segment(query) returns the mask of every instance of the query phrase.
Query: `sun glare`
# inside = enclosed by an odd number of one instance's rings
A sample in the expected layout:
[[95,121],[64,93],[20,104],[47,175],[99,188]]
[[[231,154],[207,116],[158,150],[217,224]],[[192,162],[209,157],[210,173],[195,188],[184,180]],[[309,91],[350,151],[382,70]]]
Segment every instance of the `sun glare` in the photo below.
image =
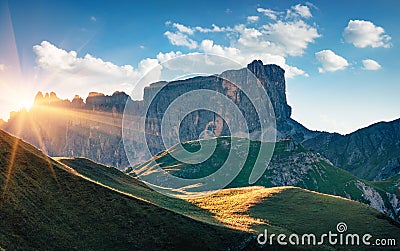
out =
[[26,99],[22,99],[18,104],[18,109],[20,110],[24,109],[29,110],[31,108],[32,104],[32,102],[31,101]]

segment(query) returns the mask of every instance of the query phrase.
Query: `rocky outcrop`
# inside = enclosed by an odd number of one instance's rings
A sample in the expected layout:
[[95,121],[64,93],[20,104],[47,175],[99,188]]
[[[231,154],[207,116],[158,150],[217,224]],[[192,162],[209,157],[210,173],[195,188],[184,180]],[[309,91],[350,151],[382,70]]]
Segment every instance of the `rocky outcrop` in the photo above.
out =
[[374,188],[372,186],[368,185],[361,181],[356,181],[355,183],[362,193],[362,196],[368,205],[376,209],[381,212],[386,214],[397,221],[400,221],[400,213],[399,215],[400,207],[399,196],[395,194],[390,193],[381,191],[380,193]]
[[400,201],[399,197],[394,194],[388,193],[386,193],[387,196],[389,200],[390,204],[393,209],[394,213],[394,215],[398,215],[396,216],[400,217]]
[[86,109],[92,110],[95,111],[102,111],[118,113],[123,113],[126,103],[130,98],[126,93],[117,91],[111,96],[105,96],[105,95],[101,93],[93,92],[89,93],[89,95],[86,100]]
[[105,95],[102,93],[94,92],[90,92],[85,102],[80,96],[76,95],[71,101],[67,100],[63,100],[57,97],[56,93],[52,92],[44,94],[42,92],[38,92],[34,100],[33,109],[45,106],[53,107],[60,107],[68,109],[81,109],[95,111],[99,111],[119,113],[123,113],[125,105],[128,100],[132,101],[127,93],[115,91],[111,96]]
[[369,201],[369,205],[379,211],[387,213],[386,211],[385,204],[383,200],[381,195],[373,188],[360,181],[358,181],[357,180],[356,185],[362,192],[362,196],[363,196],[365,200]]
[[75,95],[75,96],[71,102],[71,105],[73,109],[84,109],[86,104],[85,104],[83,100],[79,95]]
[[[274,108],[275,114],[277,120],[282,120],[289,119],[291,115],[291,107],[287,104],[286,95],[286,85],[284,75],[284,70],[280,67],[276,65],[263,65],[262,60],[255,60],[246,67],[258,78],[263,85],[271,101]],[[235,71],[229,71],[222,74],[223,75],[235,74]],[[239,76],[235,76],[235,78],[240,78],[242,74],[243,69],[241,73],[239,70]]]

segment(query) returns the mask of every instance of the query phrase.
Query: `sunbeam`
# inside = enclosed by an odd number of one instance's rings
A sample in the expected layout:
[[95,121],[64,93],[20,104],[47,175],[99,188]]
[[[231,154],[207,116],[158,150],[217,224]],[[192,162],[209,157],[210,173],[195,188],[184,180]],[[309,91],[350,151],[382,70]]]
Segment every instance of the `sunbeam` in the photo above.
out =
[[[33,121],[31,116],[28,117],[29,124],[33,131],[33,132],[37,139],[39,144],[40,148],[44,154],[48,155],[48,153],[45,145],[43,141],[42,135],[39,130],[37,124]],[[46,162],[51,173],[58,186],[60,186],[55,171],[51,162],[49,158],[46,158]]]
[[[16,138],[12,147],[11,155],[9,159],[9,163],[7,169],[7,173],[5,182],[3,188],[2,196],[2,200],[6,199],[5,198],[8,187],[11,177],[12,172],[14,167],[15,161],[20,139],[18,138]],[[21,132],[23,124],[25,119],[23,117],[21,121],[20,119],[18,124],[17,122],[17,130],[18,134]]]

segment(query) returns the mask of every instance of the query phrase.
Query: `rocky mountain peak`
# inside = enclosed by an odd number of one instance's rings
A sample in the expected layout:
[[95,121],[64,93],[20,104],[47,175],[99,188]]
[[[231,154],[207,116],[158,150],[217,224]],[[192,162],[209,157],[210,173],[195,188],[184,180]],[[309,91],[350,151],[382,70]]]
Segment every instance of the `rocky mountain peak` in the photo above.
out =
[[72,101],[71,102],[72,107],[77,109],[82,108],[84,108],[85,104],[83,100],[79,95],[75,95]]
[[42,105],[44,102],[45,101],[43,93],[39,91],[36,95],[34,101],[34,105]]
[[35,107],[36,106],[51,105],[55,106],[56,105],[60,105],[65,104],[66,101],[67,103],[67,100],[63,100],[57,97],[56,93],[55,92],[45,93],[43,96],[43,93],[39,91],[36,95],[35,97],[33,106]]
[[102,93],[96,92],[90,92],[88,96],[88,98],[91,97],[103,97],[106,96]]
[[260,81],[266,90],[268,95],[275,110],[275,115],[278,120],[282,120],[290,118],[291,114],[291,107],[287,104],[286,93],[286,86],[284,73],[286,72],[279,66],[274,64],[270,64],[264,65],[261,60],[255,60],[247,65],[247,69],[249,69]]

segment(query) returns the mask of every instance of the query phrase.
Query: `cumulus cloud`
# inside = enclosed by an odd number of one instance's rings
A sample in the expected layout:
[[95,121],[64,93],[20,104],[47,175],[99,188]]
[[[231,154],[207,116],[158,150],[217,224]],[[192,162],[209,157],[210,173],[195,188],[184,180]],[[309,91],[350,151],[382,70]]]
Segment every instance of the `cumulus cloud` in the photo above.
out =
[[186,33],[190,35],[191,35],[195,32],[194,31],[193,29],[182,24],[176,23],[174,23],[173,26],[174,27],[180,32],[182,33]]
[[161,79],[168,80],[176,79],[180,79],[188,77],[192,77],[198,75],[207,75],[218,74],[226,70],[231,69],[238,69],[243,68],[243,65],[232,59],[224,57],[221,55],[215,55],[214,53],[206,54],[195,52],[185,54],[178,52],[171,51],[167,53],[158,53],[157,58],[162,64],[163,69]]
[[311,11],[310,11],[309,7],[305,5],[298,4],[294,6],[292,6],[290,10],[287,10],[287,17],[300,17],[305,18],[307,19],[312,17]]
[[[299,75],[308,76],[306,72],[294,66],[286,65],[286,57],[291,56],[301,56],[311,43],[321,36],[318,32],[315,24],[310,24],[306,21],[313,16],[308,6],[298,4],[288,9],[286,13],[290,13],[290,19],[285,13],[269,9],[257,8],[257,12],[261,13],[270,18],[270,22],[261,23],[261,16],[247,16],[247,23],[240,23],[232,27],[221,27],[215,24],[210,28],[197,26],[193,27],[186,26],[182,24],[168,22],[167,26],[173,27],[176,31],[167,31],[165,34],[173,45],[185,46],[191,49],[195,49],[199,52],[211,53],[233,59],[245,65],[255,59],[261,59],[265,63],[275,63],[286,69],[286,76],[290,78]],[[197,33],[218,33],[229,43],[223,44],[217,44],[215,39],[205,38],[197,39]]]
[[391,46],[390,42],[391,37],[385,33],[385,30],[381,27],[376,25],[369,21],[359,20],[350,20],[348,24],[343,33],[345,39],[348,43],[352,43],[355,47],[364,48],[369,46],[373,48],[381,47],[388,48]]
[[162,63],[166,62],[167,61],[183,55],[180,51],[174,52],[175,51],[170,51],[172,52],[164,53],[160,52],[157,56],[158,61]]
[[257,7],[257,12],[262,13],[266,16],[273,20],[276,20],[277,19],[279,15],[284,14],[281,12],[275,11],[270,9],[258,8]]
[[[130,65],[119,66],[87,54],[83,57],[79,57],[75,51],[67,51],[59,48],[47,41],[43,41],[40,45],[36,45],[32,48],[36,56],[36,63],[40,70],[40,80],[51,86],[51,90],[58,91],[58,87],[64,95],[71,95],[78,94],[84,96],[89,92],[95,90],[111,93],[117,90],[125,91],[129,93],[136,82],[151,69],[158,65],[158,60],[148,58],[141,61],[136,69]],[[151,81],[155,81],[159,79],[155,74]],[[68,93],[69,90],[74,93]]]
[[248,16],[247,18],[248,22],[257,22],[259,20],[259,16]]
[[366,60],[362,60],[363,68],[365,70],[377,70],[381,69],[381,65],[377,62],[375,60],[369,59],[364,59]]
[[289,22],[279,21],[272,24],[268,24],[263,26],[266,41],[269,41],[275,45],[278,51],[276,52],[284,55],[286,54],[292,56],[298,56],[302,55],[304,51],[308,46],[309,43],[313,43],[315,39],[321,36],[315,27],[308,24],[301,20]]
[[329,50],[323,50],[316,53],[315,54],[317,60],[322,64],[322,68],[318,68],[318,69],[320,73],[329,72],[334,72],[336,71],[345,69],[349,64],[346,59],[334,53],[333,51]]
[[[193,34],[195,30],[192,28],[179,23],[173,23],[172,26],[176,30],[174,31],[166,31],[164,34],[168,39],[172,45],[188,47],[190,49],[194,49],[198,46],[197,42],[190,38],[188,37]],[[166,24],[166,26],[170,26],[172,21],[168,21],[164,24]]]
[[217,45],[214,44],[214,41],[207,39],[205,40],[203,40],[200,45],[201,50],[207,53],[214,54],[227,57],[230,58],[236,58],[239,54],[240,53],[239,49],[233,47]]
[[241,65],[245,65],[256,59],[262,60],[264,64],[276,64],[280,66],[285,70],[285,74],[287,78],[292,78],[299,75],[308,76],[306,72],[298,68],[293,66],[287,65],[285,57],[264,52],[261,53],[249,50],[241,50],[237,48],[230,46],[223,46],[216,44],[211,40],[203,40],[200,45],[200,47],[203,52],[217,55],[228,58],[233,59]]
[[179,46],[184,46],[190,48],[188,49],[193,49],[197,48],[198,45],[197,42],[189,38],[188,37],[187,35],[180,32],[172,32],[168,31],[163,34],[169,39],[169,40],[171,44]]
[[196,30],[202,33],[207,33],[218,32],[222,32],[231,31],[231,28],[227,27],[220,27],[214,24],[212,24],[212,28],[206,28],[198,26],[196,26]]

